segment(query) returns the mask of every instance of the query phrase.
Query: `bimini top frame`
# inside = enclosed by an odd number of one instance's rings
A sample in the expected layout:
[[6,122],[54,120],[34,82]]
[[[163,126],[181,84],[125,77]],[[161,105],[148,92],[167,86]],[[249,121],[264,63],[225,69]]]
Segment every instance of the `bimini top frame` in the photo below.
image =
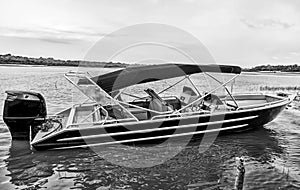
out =
[[[238,77],[241,72],[241,68],[237,66],[217,65],[202,65],[180,64],[165,64],[161,65],[151,65],[134,67],[122,69],[109,73],[95,77],[91,77],[88,73],[72,72],[65,74],[66,79],[69,81],[91,100],[96,102],[102,105],[107,103],[101,101],[101,99],[97,93],[101,92],[101,98],[105,97],[113,103],[117,105],[128,114],[129,117],[138,120],[126,107],[133,107],[159,114],[173,115],[174,114],[178,115],[181,111],[191,106],[197,102],[200,101],[210,94],[221,88],[225,89],[235,104],[237,109],[238,106],[230,91],[227,89],[226,85]],[[110,96],[113,91],[117,91],[124,88],[138,84],[156,81],[166,79],[173,78],[183,76],[185,77],[174,84],[159,92],[159,94],[173,87],[185,79],[188,79],[199,95],[195,100],[178,110],[162,112],[155,111],[125,102],[118,99],[122,91],[118,92],[115,97]],[[210,91],[202,97],[198,89],[190,78],[190,75],[202,72],[218,82],[220,86]],[[223,83],[206,72],[223,73],[237,74],[229,80]],[[83,90],[80,86],[84,86],[86,85],[93,86],[94,92]],[[70,77],[78,77],[79,79],[77,83],[71,80]]]

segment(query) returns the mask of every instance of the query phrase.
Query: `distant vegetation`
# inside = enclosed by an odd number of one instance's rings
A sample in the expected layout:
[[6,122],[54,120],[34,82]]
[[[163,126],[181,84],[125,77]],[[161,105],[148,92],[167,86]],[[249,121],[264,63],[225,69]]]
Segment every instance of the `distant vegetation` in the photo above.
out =
[[21,65],[36,65],[55,66],[77,66],[82,65],[80,66],[100,67],[125,67],[128,65],[123,63],[103,62],[92,62],[88,61],[70,60],[61,60],[50,58],[41,58],[43,57],[37,58],[33,58],[20,56],[16,56],[9,54],[5,54],[7,55],[0,55],[0,64],[5,64],[10,65],[14,64]]
[[243,71],[250,72],[258,72],[262,71],[267,72],[300,72],[300,65],[295,64],[293,65],[264,65],[258,66],[248,69],[243,69]]
[[[62,60],[51,58],[44,58],[42,57],[38,58],[34,58],[22,56],[17,56],[9,54],[4,54],[6,55],[0,55],[0,64],[11,65],[34,65],[55,66],[77,66],[82,65],[80,66],[99,67],[125,67],[129,64],[122,63],[116,62],[118,63],[112,62],[93,62],[89,61],[71,60]],[[300,72],[300,65],[295,64],[293,65],[264,65],[258,66],[251,68],[244,68],[243,71],[248,72],[262,72],[260,71],[267,72]]]

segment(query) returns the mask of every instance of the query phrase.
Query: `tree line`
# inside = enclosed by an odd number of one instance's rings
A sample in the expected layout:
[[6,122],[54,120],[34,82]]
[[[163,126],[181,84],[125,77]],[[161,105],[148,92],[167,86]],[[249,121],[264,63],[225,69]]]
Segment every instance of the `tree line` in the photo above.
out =
[[254,72],[266,71],[273,72],[279,72],[277,71],[284,72],[300,72],[300,65],[295,64],[293,65],[265,65],[257,66],[252,68],[248,68],[247,70],[247,68],[243,69],[243,71]]

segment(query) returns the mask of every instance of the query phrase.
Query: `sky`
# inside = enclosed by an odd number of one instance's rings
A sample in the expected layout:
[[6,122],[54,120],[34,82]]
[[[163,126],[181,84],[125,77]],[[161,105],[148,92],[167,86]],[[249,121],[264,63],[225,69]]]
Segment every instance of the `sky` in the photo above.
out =
[[[209,51],[217,63],[239,65],[245,67],[250,67],[263,64],[297,64],[300,60],[300,0],[172,0],[25,0],[0,0],[0,54],[10,54],[34,57],[51,57],[61,59],[82,60],[98,40],[121,28],[137,24],[148,23],[156,23],[170,25],[185,31],[197,38]],[[126,35],[130,38],[136,38],[132,35]],[[193,48],[192,44],[185,48]]]

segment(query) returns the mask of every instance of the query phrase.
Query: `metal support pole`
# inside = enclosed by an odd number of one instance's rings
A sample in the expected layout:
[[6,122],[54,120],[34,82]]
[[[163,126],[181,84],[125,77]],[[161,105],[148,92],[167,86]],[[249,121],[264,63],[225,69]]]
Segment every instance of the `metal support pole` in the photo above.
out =
[[242,190],[243,188],[244,178],[245,172],[244,163],[244,159],[241,157],[237,157],[236,160],[237,164],[236,177],[235,179],[234,190]]

